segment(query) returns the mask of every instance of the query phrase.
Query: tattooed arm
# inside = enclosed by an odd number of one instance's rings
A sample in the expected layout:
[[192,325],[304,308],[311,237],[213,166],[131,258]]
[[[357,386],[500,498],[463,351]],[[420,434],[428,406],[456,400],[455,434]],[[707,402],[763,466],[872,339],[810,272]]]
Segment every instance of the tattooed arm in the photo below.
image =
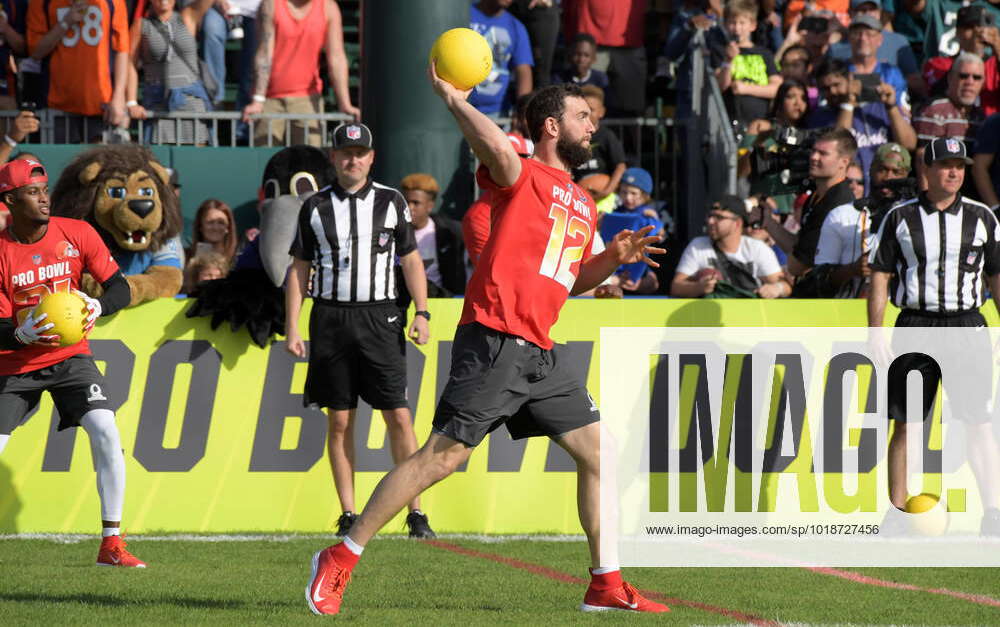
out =
[[253,101],[246,105],[243,112],[243,120],[248,122],[251,116],[262,112],[271,72],[274,47],[275,28],[274,23],[274,0],[262,0],[258,10],[257,21],[257,46],[254,60]]

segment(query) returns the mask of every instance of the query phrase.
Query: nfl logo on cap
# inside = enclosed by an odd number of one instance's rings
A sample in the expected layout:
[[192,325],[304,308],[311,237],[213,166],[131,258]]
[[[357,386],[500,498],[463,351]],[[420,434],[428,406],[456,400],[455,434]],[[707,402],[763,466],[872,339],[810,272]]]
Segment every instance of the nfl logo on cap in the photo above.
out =
[[945,143],[946,145],[946,150],[951,153],[956,153],[960,151],[958,142],[954,139],[947,139]]
[[360,139],[361,135],[361,131],[360,127],[353,125],[347,127],[346,132],[347,138],[354,140]]

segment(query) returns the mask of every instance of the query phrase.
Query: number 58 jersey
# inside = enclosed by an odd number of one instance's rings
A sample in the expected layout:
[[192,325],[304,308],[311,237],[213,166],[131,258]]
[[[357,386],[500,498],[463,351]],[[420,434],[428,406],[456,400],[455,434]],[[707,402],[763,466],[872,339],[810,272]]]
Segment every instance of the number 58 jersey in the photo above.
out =
[[[79,289],[82,272],[89,272],[99,284],[108,281],[119,269],[102,239],[91,225],[84,221],[67,218],[51,217],[45,235],[33,244],[21,244],[13,239],[9,228],[0,233],[0,319],[14,318],[17,324],[47,293]],[[74,355],[89,352],[87,339],[67,347],[28,346],[15,350],[0,350],[0,376],[29,372],[56,364]]]
[[581,264],[604,247],[595,234],[598,213],[593,201],[582,188],[573,183],[568,172],[547,166],[536,160],[521,158],[522,169],[518,179],[511,187],[499,187],[483,165],[476,174],[480,186],[492,192],[491,232],[466,291],[464,307],[460,324],[476,322],[493,329],[523,338],[545,349],[553,346],[549,333],[578,276]]

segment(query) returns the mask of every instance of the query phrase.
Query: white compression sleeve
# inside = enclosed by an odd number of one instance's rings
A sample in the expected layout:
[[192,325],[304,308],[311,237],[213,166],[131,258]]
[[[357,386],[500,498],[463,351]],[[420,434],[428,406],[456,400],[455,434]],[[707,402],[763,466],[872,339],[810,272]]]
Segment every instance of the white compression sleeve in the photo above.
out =
[[125,463],[114,413],[104,409],[96,409],[88,412],[83,416],[80,423],[89,436],[97,481],[97,487],[101,502],[102,520],[120,523],[122,516],[125,487]]

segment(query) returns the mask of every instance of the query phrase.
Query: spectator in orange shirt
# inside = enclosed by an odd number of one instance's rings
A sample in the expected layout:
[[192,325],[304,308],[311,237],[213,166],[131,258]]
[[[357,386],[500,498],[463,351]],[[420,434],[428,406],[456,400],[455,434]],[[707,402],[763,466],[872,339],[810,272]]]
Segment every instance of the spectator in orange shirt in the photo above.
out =
[[[243,120],[249,123],[251,116],[263,113],[299,113],[311,114],[323,112],[322,85],[319,75],[319,55],[324,52],[338,107],[341,111],[359,119],[360,111],[351,104],[348,88],[348,67],[343,42],[341,13],[335,0],[262,0],[257,17],[258,39],[254,67],[254,82],[253,101],[244,107]],[[291,123],[292,136],[288,145],[305,143],[318,147],[322,145],[322,132],[317,122]],[[269,124],[266,120],[257,124],[254,143],[268,143],[268,136],[274,144],[284,144],[285,121]]]
[[[48,107],[67,115],[55,117],[55,143],[79,143],[90,140],[101,133],[104,124],[114,127],[125,127],[128,123],[125,97],[129,60],[129,40],[127,12],[124,0],[30,0],[28,12],[28,48],[32,58],[38,60],[49,59],[49,82]],[[108,59],[114,59],[109,67]]]

